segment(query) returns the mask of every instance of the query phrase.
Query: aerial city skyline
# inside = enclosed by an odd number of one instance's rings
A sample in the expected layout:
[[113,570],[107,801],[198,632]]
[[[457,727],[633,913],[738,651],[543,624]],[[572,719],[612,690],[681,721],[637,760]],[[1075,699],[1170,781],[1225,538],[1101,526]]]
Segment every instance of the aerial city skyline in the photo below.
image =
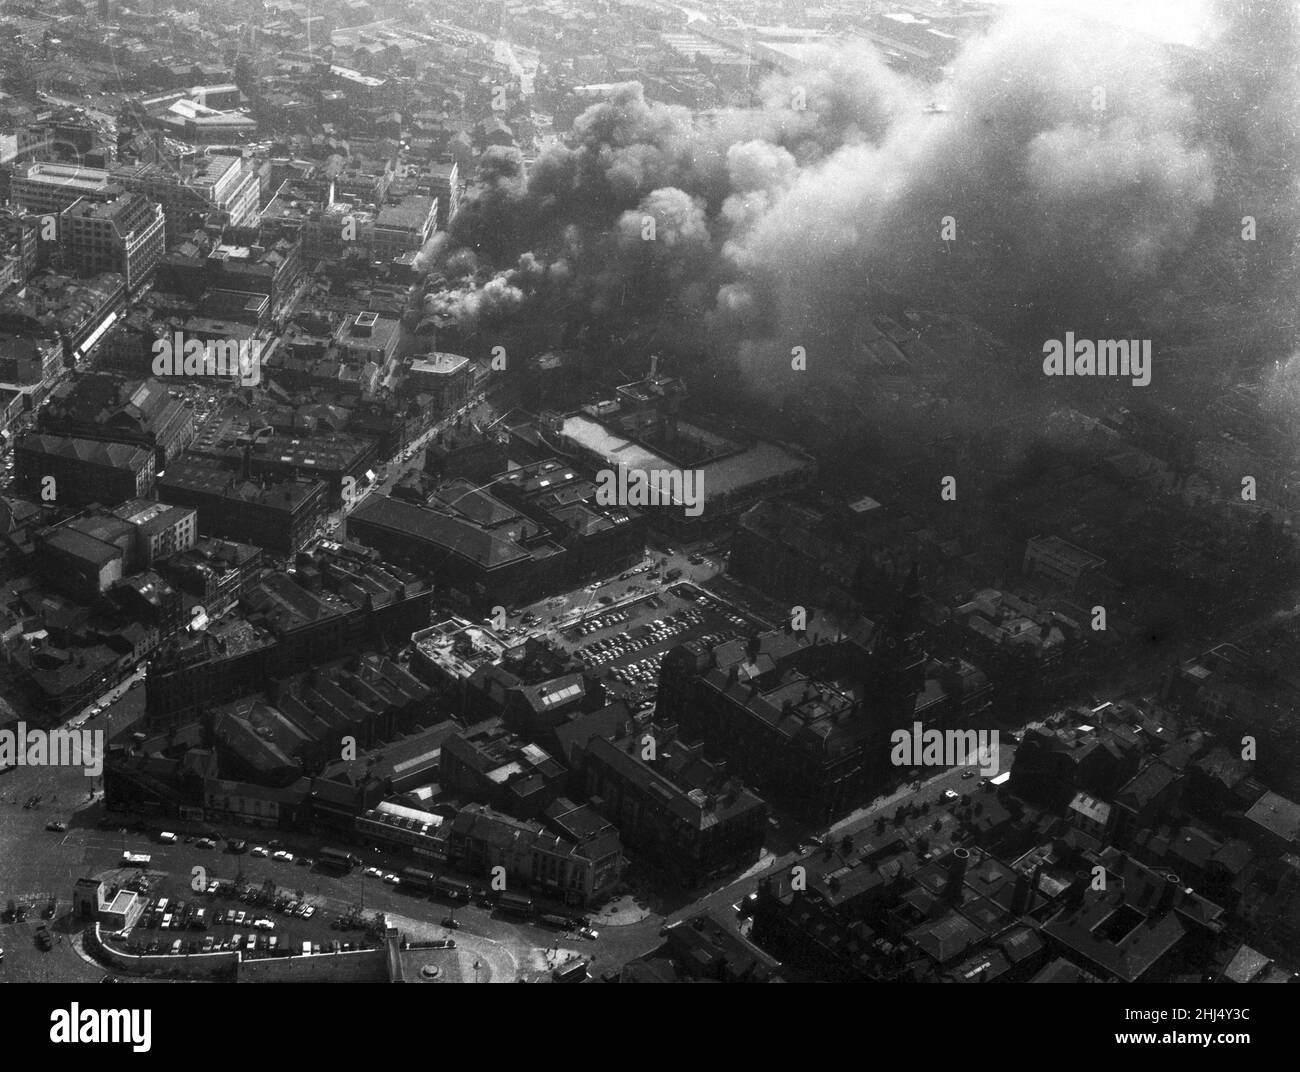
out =
[[[1257,983],[1300,979],[1300,679],[1297,277],[1300,8],[1283,0],[1131,4],[986,0],[375,0],[59,1],[47,7],[2,0],[0,41],[0,982]],[[1098,1045],[1200,1044],[1202,1023],[1111,990]],[[88,998],[53,1011],[48,1041],[152,1046],[164,1005],[117,1022]],[[1251,1043],[1239,1016],[1204,1046]]]

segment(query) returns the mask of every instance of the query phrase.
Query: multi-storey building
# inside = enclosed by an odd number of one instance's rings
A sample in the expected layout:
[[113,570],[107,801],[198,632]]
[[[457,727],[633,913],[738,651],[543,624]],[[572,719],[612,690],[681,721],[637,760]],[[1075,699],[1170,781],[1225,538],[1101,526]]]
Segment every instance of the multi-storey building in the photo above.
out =
[[432,399],[432,410],[439,415],[445,415],[464,403],[469,396],[473,377],[473,365],[467,358],[455,354],[437,352],[412,359],[403,387],[407,392],[429,395]]
[[390,260],[406,252],[419,251],[433,234],[437,227],[438,199],[409,194],[398,205],[385,205],[379,209],[370,233],[371,256],[376,259]]
[[0,270],[10,264],[8,284],[25,281],[38,268],[39,219],[10,209],[2,209],[0,213]]
[[818,643],[795,634],[772,632],[751,639],[727,641],[709,648],[691,641],[671,651],[662,661],[657,716],[680,723],[684,732],[704,742],[712,754],[726,757],[734,774],[811,821],[828,822],[870,799],[890,780],[890,736],[896,729],[911,728],[921,706],[918,700],[926,688],[926,658],[918,643],[916,617],[920,593],[913,576],[891,623],[881,628],[870,651],[854,638]]
[[695,887],[746,867],[759,857],[766,831],[767,805],[720,765],[704,760],[702,747],[679,739],[674,726],[646,724],[628,735],[612,740],[599,735],[575,744],[572,756],[575,778],[602,814],[617,826],[628,845],[652,859],[685,886]]
[[194,411],[173,398],[157,379],[142,380],[98,372],[63,383],[54,390],[39,415],[39,429],[45,432],[149,447],[156,453],[156,469],[165,469],[195,437]]
[[[505,867],[507,875],[567,903],[584,904],[596,899],[608,890],[617,868],[611,868],[608,858],[611,854],[607,840],[577,845],[545,829],[542,824],[515,819],[479,804],[471,804],[462,809],[450,825],[447,843],[448,858],[468,872],[489,878],[495,866]],[[596,884],[599,871],[602,885]]]
[[445,229],[458,210],[460,199],[460,184],[459,167],[455,161],[443,163],[436,163],[431,166],[431,187],[436,199],[437,209],[437,227]]
[[113,511],[114,515],[131,525],[135,532],[135,561],[138,568],[147,569],[157,560],[194,547],[197,537],[197,514],[195,510],[144,499],[135,499],[123,504]]
[[1027,576],[1043,578],[1070,593],[1089,594],[1105,565],[1105,560],[1058,537],[1050,536],[1030,539],[1026,546],[1023,569]]
[[285,554],[292,554],[304,545],[314,533],[325,510],[327,488],[320,480],[288,480],[264,486],[256,484],[216,459],[187,457],[170,466],[158,487],[158,495],[164,502],[191,507],[198,511],[198,529],[202,534],[245,542]]
[[59,234],[61,244],[72,265],[80,271],[116,272],[124,277],[128,291],[135,291],[150,277],[165,252],[165,222],[162,207],[137,194],[127,194],[106,203],[81,198],[62,213]]
[[15,445],[15,486],[22,496],[37,502],[51,502],[63,506],[83,507],[92,503],[115,505],[125,500],[147,496],[154,480],[154,452],[142,446],[28,432]]
[[18,169],[11,180],[10,200],[30,213],[39,214],[58,214],[83,198],[99,201],[108,201],[122,194],[122,187],[114,185],[107,170],[47,162],[40,162]]
[[166,231],[170,239],[215,214],[227,225],[239,226],[254,219],[259,201],[259,179],[240,157],[210,156],[177,166],[146,163],[123,165],[110,172],[112,181],[128,191],[138,193],[162,205],[166,219]]

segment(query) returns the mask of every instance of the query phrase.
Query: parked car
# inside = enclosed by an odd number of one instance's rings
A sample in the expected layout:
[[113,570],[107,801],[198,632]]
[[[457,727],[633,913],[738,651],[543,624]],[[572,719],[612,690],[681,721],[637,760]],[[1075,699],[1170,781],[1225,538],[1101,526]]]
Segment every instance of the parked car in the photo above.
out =
[[294,858],[292,853],[284,850],[278,850],[273,853],[273,858],[285,862],[292,862]]
[[251,856],[264,858],[269,856],[269,852],[265,847],[258,845],[254,845],[249,851]]

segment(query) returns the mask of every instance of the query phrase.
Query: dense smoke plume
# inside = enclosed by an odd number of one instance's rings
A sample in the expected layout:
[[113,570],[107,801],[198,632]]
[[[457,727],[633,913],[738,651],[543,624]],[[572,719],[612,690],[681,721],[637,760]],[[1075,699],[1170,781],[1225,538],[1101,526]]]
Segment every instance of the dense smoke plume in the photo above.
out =
[[[1041,340],[1070,330],[1082,337],[1147,337],[1169,347],[1197,339],[1214,356],[1177,366],[1184,383],[1234,362],[1274,361],[1295,348],[1296,245],[1300,208],[1296,168],[1297,22],[1293,3],[1238,0],[1219,4],[1218,34],[1207,55],[1167,52],[1148,39],[1058,17],[1010,14],[965,47],[944,83],[927,87],[893,73],[870,48],[830,51],[801,78],[774,78],[763,89],[764,107],[701,117],[646,100],[638,83],[624,86],[577,119],[568,145],[550,148],[526,174],[516,152],[491,149],[483,161],[484,191],[462,209],[449,240],[431,258],[451,285],[429,303],[469,331],[500,332],[524,316],[551,324],[563,338],[737,359],[761,383],[788,366],[791,346],[802,345],[812,355],[845,354],[887,292],[913,304],[969,313],[1011,343],[1028,373],[1039,370]],[[1242,239],[1245,216],[1256,218],[1257,239]],[[956,241],[941,240],[946,217]]]

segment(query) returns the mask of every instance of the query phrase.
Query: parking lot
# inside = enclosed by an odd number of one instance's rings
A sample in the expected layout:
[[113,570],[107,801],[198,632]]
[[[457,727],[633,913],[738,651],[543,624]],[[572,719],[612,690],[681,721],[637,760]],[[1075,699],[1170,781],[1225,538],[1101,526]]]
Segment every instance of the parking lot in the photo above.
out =
[[[329,912],[318,907],[302,887],[294,882],[292,873],[253,882],[228,855],[221,860],[233,876],[224,879],[214,874],[191,875],[188,887],[182,875],[146,873],[148,905],[131,931],[114,943],[134,954],[182,954],[235,950],[248,957],[302,954],[307,946],[313,954],[375,947],[378,943],[369,924],[375,913]],[[203,882],[202,892],[191,888]]]
[[660,662],[668,650],[690,639],[714,643],[749,634],[758,625],[738,611],[694,585],[680,583],[659,592],[587,617],[563,633],[562,638],[587,667],[606,678],[611,692],[634,702],[651,702],[657,693]]

